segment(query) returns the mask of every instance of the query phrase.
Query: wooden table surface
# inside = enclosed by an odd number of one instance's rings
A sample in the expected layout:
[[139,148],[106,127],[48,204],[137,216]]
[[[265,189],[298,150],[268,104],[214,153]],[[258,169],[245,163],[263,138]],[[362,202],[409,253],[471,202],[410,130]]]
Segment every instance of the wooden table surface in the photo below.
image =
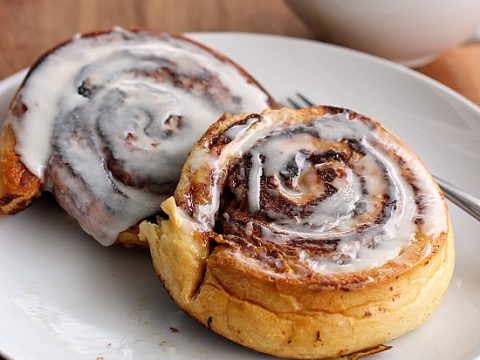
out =
[[[117,25],[179,32],[196,31],[233,31],[267,33],[309,38],[316,37],[291,10],[280,0],[60,0],[0,0],[0,80],[25,67],[29,66],[42,52],[76,33],[107,28]],[[480,42],[457,47],[447,51],[436,61],[417,70],[449,86],[480,105]]]

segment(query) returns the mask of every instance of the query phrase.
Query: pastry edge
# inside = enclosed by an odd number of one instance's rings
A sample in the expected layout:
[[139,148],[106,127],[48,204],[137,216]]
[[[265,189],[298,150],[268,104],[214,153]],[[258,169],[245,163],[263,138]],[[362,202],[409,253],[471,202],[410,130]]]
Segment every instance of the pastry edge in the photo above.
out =
[[140,237],[149,242],[155,269],[166,289],[179,306],[205,326],[233,341],[258,351],[278,356],[294,358],[324,358],[348,354],[372,347],[400,336],[414,329],[424,322],[440,302],[448,287],[454,268],[454,240],[452,226],[450,221],[447,235],[440,248],[407,270],[389,278],[349,289],[316,289],[279,286],[274,279],[265,278],[258,281],[241,272],[210,260],[209,247],[206,239],[190,231],[183,223],[174,199],[169,197],[161,206],[170,218],[158,225],[145,222],[140,225]]

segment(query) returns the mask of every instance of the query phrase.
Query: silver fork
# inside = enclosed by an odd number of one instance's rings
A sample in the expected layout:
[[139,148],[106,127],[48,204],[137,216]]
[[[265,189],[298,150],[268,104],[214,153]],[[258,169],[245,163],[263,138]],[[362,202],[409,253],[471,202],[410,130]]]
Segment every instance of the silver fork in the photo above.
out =
[[[434,175],[435,179],[447,198],[453,203],[463,210],[476,219],[480,221],[480,199],[479,199],[472,195],[463,191],[457,187],[438,177]],[[314,106],[315,104],[305,96],[297,91],[296,96],[299,100],[296,100],[292,97],[287,97],[288,103],[293,107],[297,109],[301,108],[305,106]]]

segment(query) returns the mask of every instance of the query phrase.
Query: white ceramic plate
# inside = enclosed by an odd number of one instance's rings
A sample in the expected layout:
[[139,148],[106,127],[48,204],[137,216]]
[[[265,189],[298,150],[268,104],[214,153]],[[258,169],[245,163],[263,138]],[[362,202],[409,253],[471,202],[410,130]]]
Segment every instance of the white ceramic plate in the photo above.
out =
[[[154,275],[148,252],[114,248],[103,248],[81,231],[74,221],[70,218],[49,199],[42,199],[17,216],[0,218],[0,352],[13,359],[194,359],[261,359],[269,357],[248,350],[206,330],[177,308]],[[433,81],[401,66],[350,50],[310,41],[271,36],[238,34],[195,34],[195,38],[223,52],[242,65],[281,101],[298,89],[319,103],[348,107],[381,120],[416,150],[431,171],[480,197],[480,110],[462,97]],[[370,359],[475,359],[480,353],[480,224],[450,204],[457,242],[457,263],[454,277],[444,301],[427,322],[417,330],[391,342],[394,348]],[[0,82],[0,118],[4,116],[9,101],[23,76],[23,72]]]

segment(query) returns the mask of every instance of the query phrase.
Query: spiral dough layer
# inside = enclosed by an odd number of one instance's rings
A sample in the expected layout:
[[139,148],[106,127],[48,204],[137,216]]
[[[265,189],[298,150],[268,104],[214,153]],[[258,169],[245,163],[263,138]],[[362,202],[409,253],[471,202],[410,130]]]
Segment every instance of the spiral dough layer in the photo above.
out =
[[170,217],[156,224],[142,222],[139,234],[148,240],[156,271],[172,298],[189,314],[207,327],[232,340],[256,350],[282,357],[305,359],[329,358],[374,348],[419,326],[439,303],[449,284],[454,266],[453,236],[443,195],[424,166],[408,147],[376,121],[349,110],[323,106],[300,109],[267,110],[257,114],[225,115],[209,129],[193,148],[186,162],[174,196],[164,201],[161,206]]
[[[436,237],[447,231],[444,201],[431,177],[417,158],[394,136],[373,120],[344,109],[319,107],[311,110],[316,115],[300,117],[300,113],[270,112],[261,115],[252,114],[223,126],[221,130],[213,129],[204,137],[190,157],[184,173],[189,180],[177,193],[176,202],[196,228],[220,234],[233,251],[271,273],[308,277],[314,274],[350,273],[377,268],[398,257],[414,240],[418,233]],[[201,182],[205,191],[198,191]]]
[[104,245],[112,244],[120,233],[144,218],[159,211],[159,203],[167,196],[172,194],[188,151],[209,125],[224,112],[234,113],[261,110],[275,104],[272,98],[247,74],[231,61],[209,49],[181,35],[147,32],[132,32],[120,29],[109,32],[78,36],[47,54],[32,69],[18,94],[14,108],[23,110],[10,115],[6,125],[14,129],[16,140],[16,150],[25,166],[42,181],[44,190],[52,191],[61,205],[78,220],[81,226]]

